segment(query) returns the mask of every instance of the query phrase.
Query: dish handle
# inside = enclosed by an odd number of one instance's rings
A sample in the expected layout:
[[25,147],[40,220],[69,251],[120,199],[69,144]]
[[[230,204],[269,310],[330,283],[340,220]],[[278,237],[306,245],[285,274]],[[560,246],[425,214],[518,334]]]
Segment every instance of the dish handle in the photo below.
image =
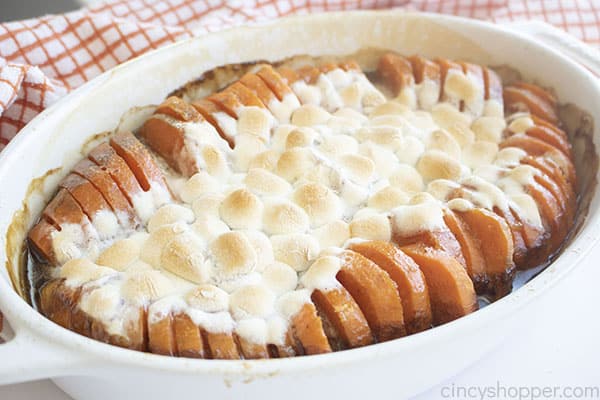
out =
[[4,342],[0,341],[0,385],[18,383],[54,377],[81,374],[84,367],[90,367],[90,359],[82,354],[70,349],[65,348],[47,339],[36,336],[24,326],[9,325],[8,314],[4,313],[3,329],[0,327],[0,337]]

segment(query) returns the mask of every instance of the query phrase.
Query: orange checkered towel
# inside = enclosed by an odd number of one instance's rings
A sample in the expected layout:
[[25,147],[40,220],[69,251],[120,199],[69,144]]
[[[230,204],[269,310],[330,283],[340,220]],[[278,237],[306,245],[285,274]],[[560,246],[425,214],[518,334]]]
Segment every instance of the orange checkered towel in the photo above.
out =
[[451,14],[500,22],[537,19],[558,26],[595,47],[600,47],[600,0],[560,1],[524,0],[276,0],[113,0],[63,15],[51,15],[29,20],[0,24],[0,150],[33,118],[44,109],[78,86],[116,65],[152,49],[189,37],[238,25],[260,22],[284,16],[355,9],[398,8]]

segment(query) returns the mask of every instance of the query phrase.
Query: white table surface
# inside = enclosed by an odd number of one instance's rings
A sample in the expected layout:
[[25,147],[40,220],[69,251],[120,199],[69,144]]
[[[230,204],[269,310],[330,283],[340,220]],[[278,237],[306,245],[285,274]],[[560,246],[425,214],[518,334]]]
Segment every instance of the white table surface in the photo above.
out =
[[[441,398],[467,398],[451,395],[453,387],[457,395],[460,387],[480,387],[501,385],[506,388],[523,386],[528,388],[550,386],[572,387],[595,386],[600,387],[600,369],[597,364],[600,357],[600,313],[598,309],[600,302],[600,246],[589,254],[585,261],[570,274],[529,306],[535,311],[529,325],[517,332],[500,347],[466,370],[415,398],[419,400]],[[48,380],[0,387],[0,400],[42,399],[47,400],[64,400],[70,398]],[[373,397],[386,398],[385,393],[374,393]]]

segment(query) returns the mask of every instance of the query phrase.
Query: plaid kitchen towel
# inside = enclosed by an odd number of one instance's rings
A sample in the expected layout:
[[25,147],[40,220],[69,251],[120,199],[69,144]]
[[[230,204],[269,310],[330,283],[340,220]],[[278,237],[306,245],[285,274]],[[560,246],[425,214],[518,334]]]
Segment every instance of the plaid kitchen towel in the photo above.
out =
[[98,3],[91,7],[61,15],[51,15],[33,19],[0,24],[0,152],[28,121],[44,109],[72,90],[110,68],[152,49],[189,37],[237,25],[261,22],[284,16],[341,10],[395,8],[451,14],[500,22],[527,20],[541,20],[561,28],[594,47],[600,47],[600,2],[595,0],[562,1],[552,0],[305,0],[115,0]]

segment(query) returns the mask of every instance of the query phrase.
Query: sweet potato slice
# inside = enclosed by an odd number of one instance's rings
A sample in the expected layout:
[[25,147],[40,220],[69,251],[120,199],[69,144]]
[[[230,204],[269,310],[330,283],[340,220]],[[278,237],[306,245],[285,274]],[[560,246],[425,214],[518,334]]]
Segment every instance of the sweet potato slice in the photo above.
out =
[[165,181],[164,175],[144,145],[140,142],[130,132],[124,132],[112,136],[110,140],[110,145],[114,148],[116,152],[128,165],[144,191],[148,191],[154,186],[161,187],[168,192],[168,188]]
[[173,324],[173,316],[169,314],[158,320],[154,320],[153,316],[148,316],[148,348],[150,352],[157,354],[173,356],[177,356],[177,349],[176,338],[174,334]]
[[446,210],[444,217],[444,221],[459,243],[465,260],[466,268],[467,272],[473,283],[475,289],[478,294],[483,293],[489,282],[486,269],[485,260],[478,242],[474,234],[464,222],[451,210]]
[[256,94],[244,85],[238,81],[234,83],[225,90],[230,92],[234,94],[238,99],[240,103],[244,106],[250,107],[252,106],[262,108],[266,108],[266,106]]
[[112,212],[111,208],[102,195],[89,181],[76,174],[71,173],[64,179],[60,182],[59,187],[66,189],[78,203],[84,212],[92,222],[95,220],[97,213],[101,211]]
[[412,244],[422,243],[427,246],[439,250],[441,250],[453,257],[462,265],[466,268],[466,263],[459,243],[447,226],[445,226],[441,229],[433,231],[424,231],[413,235],[407,236],[403,234],[402,229],[397,229],[397,227],[393,227],[392,237],[392,241],[398,245],[401,246]]
[[282,100],[286,95],[290,94],[294,95],[288,84],[283,80],[282,76],[269,65],[265,65],[256,73],[266,84],[269,87],[279,100]]
[[469,229],[478,243],[485,261],[486,272],[489,282],[486,292],[496,299],[508,294],[511,290],[515,267],[513,260],[513,246],[512,235],[506,221],[488,210],[480,208],[474,208],[469,210],[456,212],[457,217],[461,219]]
[[160,156],[176,171],[186,176],[190,176],[199,171],[194,159],[185,149],[185,133],[182,127],[176,125],[177,123],[159,114],[149,118],[139,130],[138,134],[153,151]]
[[576,187],[576,181],[577,183],[575,168],[571,160],[562,153],[558,151],[551,145],[539,139],[521,134],[517,134],[509,137],[499,144],[499,148],[512,147],[517,147],[522,149],[531,156],[545,156],[557,164],[568,182],[571,182]]
[[234,337],[232,333],[214,332],[203,331],[203,339],[208,345],[210,357],[212,359],[241,359],[240,354]]
[[512,84],[511,86],[519,88],[526,90],[530,92],[545,102],[550,106],[556,110],[557,104],[557,99],[553,94],[539,86],[534,84],[519,81]]
[[308,84],[315,84],[322,72],[319,68],[309,65],[301,67],[297,70],[297,74],[300,79],[304,81]]
[[44,217],[55,226],[59,228],[63,224],[81,224],[90,223],[79,204],[67,190],[61,189],[50,202],[46,207],[43,212]]
[[270,355],[266,345],[262,344],[254,343],[243,338],[239,336],[235,336],[239,347],[239,351],[240,351],[244,359],[266,359],[270,358]]
[[57,324],[67,329],[71,329],[72,325],[72,317],[73,307],[77,304],[80,291],[72,289],[66,286],[63,279],[52,279],[44,284],[40,290],[40,309],[45,316]]
[[302,307],[299,312],[294,315],[291,320],[291,326],[293,334],[296,339],[302,347],[304,354],[309,355],[327,353],[332,351],[330,345],[323,329],[322,322],[318,316],[314,304],[310,303],[306,303]]
[[297,347],[293,333],[291,329],[289,329],[286,334],[284,343],[279,345],[269,344],[267,347],[271,358],[279,358],[292,357],[297,354],[301,354],[301,351]]
[[292,85],[292,84],[300,79],[300,78],[297,72],[293,69],[289,67],[285,66],[281,66],[276,69],[277,73],[279,73],[282,78],[288,85]]
[[137,219],[135,212],[129,203],[127,199],[119,187],[111,177],[110,174],[88,159],[83,159],[75,165],[73,172],[86,179],[100,192],[117,216],[126,215],[128,220],[123,222],[134,223]]
[[565,154],[566,157],[572,158],[572,146],[568,141],[553,130],[542,125],[530,127],[526,132],[527,135],[542,140],[556,148],[558,150]]
[[351,250],[345,250],[342,255],[342,266],[336,277],[341,284],[345,287],[355,300],[364,314],[375,337],[378,342],[390,340],[406,335],[406,330],[404,324],[402,303],[395,283],[387,273],[367,258]]
[[324,314],[331,323],[341,339],[343,348],[353,348],[367,345],[373,343],[373,339],[372,334],[365,317],[357,304],[348,291],[344,287],[340,287],[326,291],[318,290],[313,291],[311,298],[318,310],[320,314]]
[[89,154],[88,158],[99,166],[103,170],[107,172],[116,183],[132,207],[133,204],[133,198],[142,191],[142,189],[130,168],[108,143],[102,143],[94,148]]
[[538,183],[527,185],[527,191],[533,198],[537,204],[543,221],[544,221],[550,231],[550,235],[548,245],[548,255],[550,255],[560,248],[566,236],[568,227],[561,223],[563,218],[563,212],[558,202],[551,192]]
[[407,256],[396,246],[391,243],[382,241],[370,241],[352,244],[349,248],[369,259],[383,269],[396,284],[402,303],[404,321],[408,335],[431,328],[432,316],[428,290],[423,273],[415,262]]
[[504,210],[495,207],[493,211],[498,216],[506,221],[511,233],[513,241],[513,261],[518,269],[522,265],[527,262],[528,250],[526,242],[523,233],[523,227],[521,221],[515,218],[513,213],[510,209]]
[[174,336],[179,357],[196,358],[205,358],[204,344],[200,330],[200,329],[186,313],[179,313],[174,316],[173,321]]
[[559,124],[559,119],[555,107],[529,90],[519,87],[509,86],[504,88],[503,93],[504,104],[507,111],[514,112],[527,110],[533,114],[548,121],[553,124]]
[[557,135],[561,137],[568,142],[570,141],[566,132],[555,125],[539,117],[534,115],[530,115],[530,116],[533,121],[535,125],[545,127],[545,128],[553,130]]
[[234,144],[233,137],[225,133],[225,127],[221,126],[215,117],[215,114],[222,112],[219,106],[215,103],[211,101],[206,98],[194,101],[192,105],[206,120],[210,124],[214,127],[222,138],[227,141],[230,147],[233,148]]
[[186,122],[193,122],[200,121],[202,118],[200,114],[189,104],[180,98],[175,96],[170,96],[157,107],[154,114],[163,114],[171,117],[179,121]]
[[443,251],[433,249],[420,244],[415,244],[401,247],[401,249],[418,264],[425,277],[426,282],[429,289],[434,325],[441,325],[468,314],[478,309],[477,299],[473,285],[465,269],[454,259]]
[[556,164],[542,157],[531,157],[529,156],[522,159],[520,163],[530,165],[538,169],[550,179],[557,184],[560,189],[565,200],[565,208],[571,219],[575,217],[577,197],[571,185],[566,180],[564,175],[560,171]]
[[266,85],[264,81],[255,74],[247,73],[241,78],[239,82],[250,90],[259,98],[262,103],[268,107],[272,100],[277,98],[276,97],[269,87]]
[[483,73],[485,85],[485,100],[495,100],[502,104],[503,102],[503,88],[501,80],[499,76],[491,69],[483,66]]
[[39,222],[32,227],[28,234],[28,241],[29,249],[32,250],[38,260],[45,262],[52,266],[54,266],[58,264],[55,256],[51,238],[54,233],[58,231],[51,223],[42,218]]
[[439,85],[441,81],[441,71],[439,65],[427,59],[417,55],[410,56],[408,59],[411,64],[415,80],[417,84],[421,83],[424,80],[431,80],[437,82]]
[[82,310],[76,305],[73,309],[71,316],[71,329],[77,333],[89,337],[92,335],[91,329],[92,325],[92,319],[87,313]]
[[395,97],[397,96],[403,88],[414,85],[415,80],[412,69],[411,63],[405,58],[393,53],[385,53],[379,60],[377,68],[377,73],[391,90]]
[[208,100],[212,102],[217,106],[219,110],[224,112],[234,119],[238,119],[237,110],[243,105],[234,93],[225,90],[225,91],[215,93],[207,97],[207,101]]

